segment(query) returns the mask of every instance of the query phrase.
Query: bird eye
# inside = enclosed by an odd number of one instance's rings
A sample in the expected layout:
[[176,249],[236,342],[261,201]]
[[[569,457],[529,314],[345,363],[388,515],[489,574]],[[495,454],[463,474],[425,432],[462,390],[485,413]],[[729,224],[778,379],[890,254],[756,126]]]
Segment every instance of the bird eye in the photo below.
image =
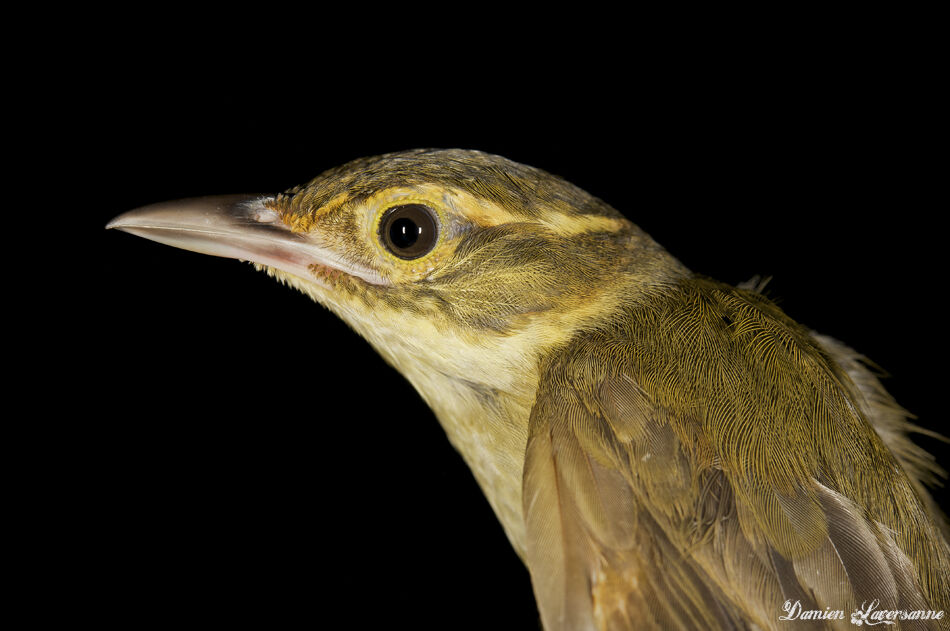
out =
[[398,257],[409,260],[421,257],[433,249],[438,239],[438,226],[434,212],[426,206],[419,204],[406,204],[393,207],[387,210],[380,223],[379,233],[382,241],[388,250]]

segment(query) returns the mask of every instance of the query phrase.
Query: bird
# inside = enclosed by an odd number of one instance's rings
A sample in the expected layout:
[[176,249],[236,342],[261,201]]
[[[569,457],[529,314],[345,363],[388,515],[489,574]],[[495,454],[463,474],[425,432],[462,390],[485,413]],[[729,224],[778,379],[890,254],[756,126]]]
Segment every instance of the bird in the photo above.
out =
[[945,474],[932,456],[910,439],[912,432],[925,433],[883,387],[872,362],[845,344],[797,323],[767,296],[759,279],[734,286],[692,272],[619,211],[557,175],[486,152],[458,149],[415,149],[356,159],[279,194],[210,196],[155,204],[123,213],[106,227],[195,252],[243,260],[334,312],[407,379],[436,416],[451,443],[467,464],[529,574],[545,631],[649,629],[841,629],[888,620],[903,629],[950,629],[944,610],[950,603],[950,552],[947,521],[927,489]]

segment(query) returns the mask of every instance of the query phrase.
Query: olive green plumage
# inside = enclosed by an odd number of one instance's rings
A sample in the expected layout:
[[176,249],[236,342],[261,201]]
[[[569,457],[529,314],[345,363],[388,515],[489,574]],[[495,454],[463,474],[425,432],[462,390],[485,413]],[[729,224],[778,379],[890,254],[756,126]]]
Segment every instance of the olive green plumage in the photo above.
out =
[[[924,487],[942,474],[930,456],[907,438],[914,427],[857,352],[794,322],[757,290],[732,287],[695,275],[613,208],[552,174],[485,153],[457,150],[414,150],[352,161],[282,194],[261,198],[212,198],[139,209],[109,225],[176,246],[249,261],[336,312],[401,372],[427,402],[480,485],[516,551],[528,565],[545,630],[851,628],[850,619],[782,621],[783,605],[794,602],[807,611],[851,610],[875,600],[879,609],[917,611],[950,609],[950,561],[945,520]],[[407,256],[397,250],[383,220],[409,204],[439,228]],[[905,621],[900,629],[949,628],[946,619]]]
[[417,149],[376,156],[360,158],[326,171],[304,185],[296,186],[276,196],[276,204],[287,205],[287,213],[307,214],[344,195],[349,204],[357,205],[366,198],[390,187],[410,187],[423,184],[459,189],[495,204],[526,219],[541,217],[555,206],[574,214],[622,217],[614,208],[571,183],[537,168],[512,161],[503,157],[476,151],[428,149]]
[[[575,594],[590,590],[568,584],[594,574],[593,599],[578,602],[549,594],[542,602],[554,603],[547,622],[566,616],[567,624],[552,628],[589,628],[595,620],[614,621],[607,628],[742,628],[751,622],[767,629],[777,622],[784,599],[800,600],[805,608],[852,610],[877,598],[882,609],[942,609],[950,591],[950,551],[928,508],[930,499],[904,471],[935,473],[922,451],[905,443],[902,464],[872,428],[877,415],[900,413],[891,401],[866,397],[841,363],[867,384],[877,380],[839,343],[812,335],[761,295],[693,276],[678,282],[653,286],[604,325],[584,332],[545,359],[527,450],[525,501],[530,541],[541,542],[527,557],[545,568],[532,573],[537,583],[556,593]],[[615,593],[625,571],[635,576],[637,586],[618,601]],[[566,525],[545,518],[555,504]]]

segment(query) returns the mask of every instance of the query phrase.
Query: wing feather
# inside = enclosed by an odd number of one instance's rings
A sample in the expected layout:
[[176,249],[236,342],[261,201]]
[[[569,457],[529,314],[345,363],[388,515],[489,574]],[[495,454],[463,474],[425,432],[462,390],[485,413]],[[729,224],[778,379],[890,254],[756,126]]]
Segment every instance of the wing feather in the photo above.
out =
[[[549,631],[600,629],[779,629],[785,600],[799,601],[805,609],[851,611],[864,601],[878,600],[881,607],[909,609],[946,607],[950,552],[915,484],[870,426],[861,390],[811,336],[764,299],[710,282],[685,288],[686,303],[656,301],[611,329],[592,331],[544,361],[541,384],[531,416],[524,477],[524,508],[528,538],[527,559],[545,628]],[[849,628],[850,620],[808,621],[807,628]]]

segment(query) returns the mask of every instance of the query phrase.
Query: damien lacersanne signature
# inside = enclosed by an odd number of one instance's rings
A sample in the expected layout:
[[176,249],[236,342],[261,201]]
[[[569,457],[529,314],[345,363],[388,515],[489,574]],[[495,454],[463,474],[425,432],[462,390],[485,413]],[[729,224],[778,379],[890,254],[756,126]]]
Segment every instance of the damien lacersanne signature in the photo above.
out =
[[[865,602],[851,613],[850,622],[857,626],[867,625],[872,626],[881,624],[892,625],[897,621],[906,620],[942,620],[945,616],[944,610],[897,610],[879,609],[880,601],[876,599],[869,602]],[[824,610],[808,609],[804,608],[800,601],[786,600],[783,605],[784,615],[779,616],[779,620],[787,621],[796,620],[845,620],[845,614],[844,610],[834,610],[827,606]]]

